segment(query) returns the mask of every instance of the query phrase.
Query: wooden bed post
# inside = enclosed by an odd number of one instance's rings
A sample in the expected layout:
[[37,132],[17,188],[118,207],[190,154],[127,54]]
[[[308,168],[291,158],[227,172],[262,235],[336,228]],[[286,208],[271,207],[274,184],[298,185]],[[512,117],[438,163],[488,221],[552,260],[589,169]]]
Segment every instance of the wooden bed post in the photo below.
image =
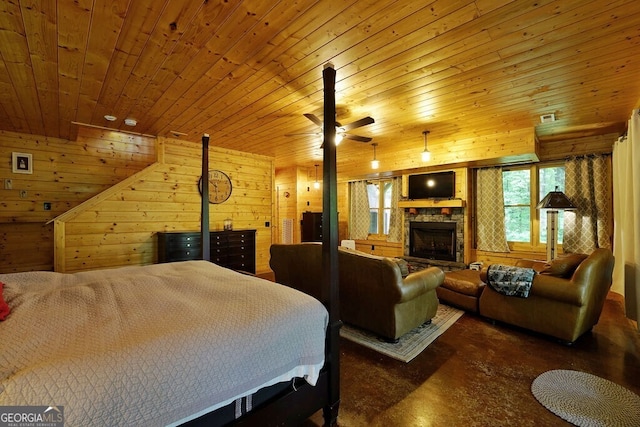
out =
[[208,177],[209,163],[209,135],[205,133],[202,137],[202,172],[201,176],[202,184],[201,211],[201,233],[202,255],[202,260],[210,261],[210,244],[209,221],[209,181]]
[[327,350],[326,357],[329,363],[328,405],[323,410],[325,426],[336,425],[340,401],[340,373],[339,332],[342,324],[339,318],[338,265],[338,239],[336,145],[335,147],[336,127],[335,89],[336,72],[332,63],[327,63],[323,71],[324,96],[323,191],[323,214],[322,218],[323,236],[322,244],[323,302],[329,311],[329,321],[327,337]]

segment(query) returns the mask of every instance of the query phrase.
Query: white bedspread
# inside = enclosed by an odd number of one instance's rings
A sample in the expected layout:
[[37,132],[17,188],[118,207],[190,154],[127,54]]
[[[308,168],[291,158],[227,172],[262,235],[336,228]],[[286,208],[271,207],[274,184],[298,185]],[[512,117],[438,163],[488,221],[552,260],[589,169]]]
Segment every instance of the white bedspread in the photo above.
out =
[[0,282],[5,283],[4,296],[12,311],[6,321],[0,323],[0,405],[39,405],[64,406],[66,426],[108,425],[166,425],[186,418],[207,408],[215,408],[267,385],[299,375],[313,385],[324,362],[324,344],[328,313],[318,301],[295,290],[257,278],[240,274],[204,261],[185,262],[66,274],[50,272],[33,272],[0,275]]

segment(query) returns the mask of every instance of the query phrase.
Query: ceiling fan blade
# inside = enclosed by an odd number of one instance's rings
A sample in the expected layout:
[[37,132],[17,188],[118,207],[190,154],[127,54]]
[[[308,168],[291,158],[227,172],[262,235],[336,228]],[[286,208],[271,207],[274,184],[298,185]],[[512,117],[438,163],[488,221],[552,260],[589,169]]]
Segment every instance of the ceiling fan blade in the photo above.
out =
[[318,126],[322,127],[323,123],[318,117],[313,114],[307,113],[302,114]]
[[363,126],[371,124],[375,122],[373,118],[369,117],[366,117],[346,125],[342,126],[342,128],[346,131],[357,128]]
[[344,135],[343,133],[343,138],[349,139],[361,142],[369,142],[373,139],[370,137],[364,137],[362,136],[349,134],[345,133]]

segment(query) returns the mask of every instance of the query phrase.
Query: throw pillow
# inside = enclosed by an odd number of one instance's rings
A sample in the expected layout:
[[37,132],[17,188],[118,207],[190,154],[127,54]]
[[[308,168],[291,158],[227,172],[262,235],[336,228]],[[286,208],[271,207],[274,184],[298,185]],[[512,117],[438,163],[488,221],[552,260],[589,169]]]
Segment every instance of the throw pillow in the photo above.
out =
[[407,276],[410,272],[409,271],[409,265],[407,261],[403,259],[399,258],[393,258],[393,261],[397,264],[400,269],[401,273],[401,275],[403,278]]
[[10,314],[10,308],[6,302],[4,301],[3,294],[3,288],[4,284],[0,281],[0,321],[1,321],[5,320],[8,315]]
[[546,264],[544,268],[539,274],[542,274],[565,278],[571,277],[579,264],[587,258],[586,254],[576,254],[568,254],[559,257]]

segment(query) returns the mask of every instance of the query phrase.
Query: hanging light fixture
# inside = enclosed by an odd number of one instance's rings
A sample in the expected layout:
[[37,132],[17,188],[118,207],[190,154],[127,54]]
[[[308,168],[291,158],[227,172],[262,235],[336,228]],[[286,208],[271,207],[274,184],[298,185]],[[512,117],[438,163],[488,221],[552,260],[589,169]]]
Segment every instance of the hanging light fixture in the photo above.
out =
[[374,169],[378,169],[379,167],[379,162],[376,158],[376,146],[379,144],[375,143],[372,143],[374,153],[373,158],[373,159],[371,162],[371,168]]
[[318,180],[318,164],[315,164],[315,181],[313,185],[315,189],[319,189],[320,188],[320,184]]
[[426,130],[422,132],[423,136],[424,144],[424,150],[422,153],[422,160],[423,162],[427,162],[431,160],[431,154],[427,147],[427,136],[430,132]]

